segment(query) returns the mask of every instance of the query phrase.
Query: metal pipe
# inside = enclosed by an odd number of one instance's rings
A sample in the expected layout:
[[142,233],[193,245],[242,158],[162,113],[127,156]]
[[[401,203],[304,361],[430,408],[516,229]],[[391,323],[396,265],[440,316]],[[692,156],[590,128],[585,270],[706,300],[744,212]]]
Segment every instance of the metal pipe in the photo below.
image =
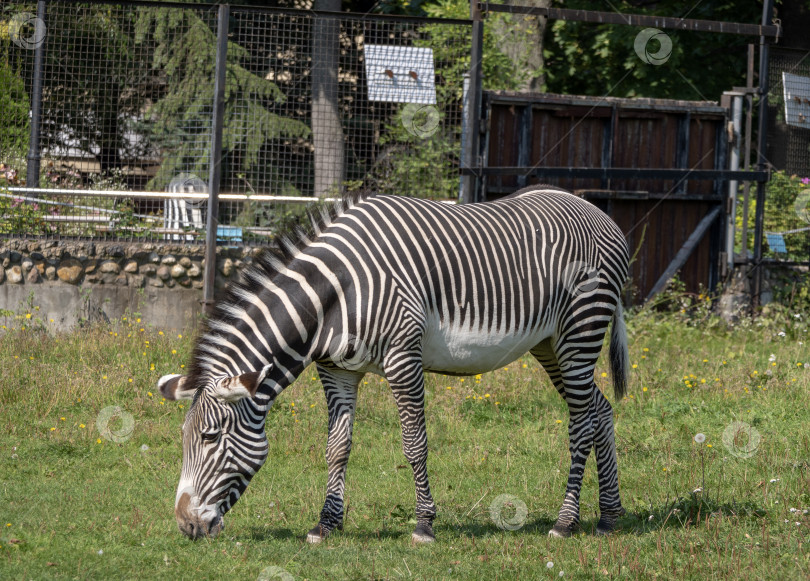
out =
[[46,4],[45,0],[39,0],[37,4],[36,38],[40,38],[40,32],[43,34],[42,39],[35,48],[33,79],[31,102],[31,112],[29,146],[27,158],[26,185],[35,189],[39,184],[40,163],[41,159],[40,150],[41,106],[44,69],[43,65],[47,31],[39,31],[41,27],[45,27],[46,13]]
[[[758,159],[757,168],[759,172],[764,172],[767,167],[766,150],[767,140],[769,74],[769,39],[764,35],[760,37],[759,88],[759,101],[757,147],[757,155]],[[752,309],[760,307],[761,301],[762,273],[761,265],[762,257],[762,240],[764,225],[765,186],[768,180],[760,178],[757,182],[754,245],[754,272],[752,288]],[[773,0],[765,0],[762,15],[762,24],[766,25],[771,22],[773,14]]]
[[[734,251],[735,241],[737,196],[739,181],[735,179],[728,182],[729,192],[728,196],[729,204],[727,216],[726,235],[727,270],[728,274],[733,274],[735,255]],[[732,93],[732,105],[731,110],[732,124],[732,142],[729,169],[736,172],[740,167],[740,149],[742,122],[743,93]]]
[[230,11],[230,5],[222,4],[218,8],[217,41],[215,68],[214,96],[210,159],[205,252],[205,262],[203,286],[203,309],[208,315],[213,311],[216,270],[216,256],[219,196],[221,173],[222,142],[224,119],[224,102],[227,60],[227,48]]
[[[101,197],[147,199],[207,200],[210,195],[206,193],[182,192],[177,193],[154,191],[91,190],[50,188],[10,187],[5,189],[12,193],[64,196]],[[279,203],[304,204],[338,200],[338,198],[324,198],[297,196],[287,196],[240,194],[219,194],[219,200],[226,201],[274,202]]]
[[[750,192],[750,188],[751,182],[747,180],[744,182],[743,195],[743,208],[742,231],[741,235],[743,260],[746,266],[749,262],[748,239],[748,228]],[[747,172],[750,168],[752,131],[753,99],[752,92],[748,90],[745,98],[746,106],[745,147],[744,154],[744,168]],[[751,90],[753,86],[755,52],[755,48],[753,44],[749,44],[748,49],[747,76],[746,87]]]

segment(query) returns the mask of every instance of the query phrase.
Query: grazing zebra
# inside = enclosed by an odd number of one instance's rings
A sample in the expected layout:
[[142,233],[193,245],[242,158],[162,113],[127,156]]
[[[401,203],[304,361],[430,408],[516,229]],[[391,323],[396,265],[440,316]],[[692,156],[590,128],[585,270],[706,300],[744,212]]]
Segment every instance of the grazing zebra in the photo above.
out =
[[260,255],[212,316],[197,342],[188,376],[163,376],[158,385],[166,399],[194,398],[183,425],[183,465],[176,497],[176,517],[181,531],[191,538],[216,535],[223,526],[222,516],[234,505],[266,458],[265,415],[277,396],[312,363],[316,363],[328,403],[327,488],[319,522],[307,535],[308,542],[320,542],[343,523],[345,474],[351,446],[358,385],[367,371],[387,378],[400,414],[403,450],[415,477],[417,524],[411,538],[417,542],[432,542],[436,508],[428,484],[424,371],[466,376],[500,368],[528,351],[540,362],[569,407],[570,469],[566,492],[552,536],[569,536],[579,523],[579,497],[585,463],[592,447],[596,452],[600,500],[599,533],[610,533],[623,510],[619,494],[611,405],[594,383],[594,369],[611,319],[610,360],[616,399],[622,398],[626,387],[627,350],[620,295],[628,271],[628,251],[622,232],[604,213],[584,200],[553,187],[536,186],[491,203],[457,206],[405,197],[381,196],[345,200],[312,216],[312,233],[296,232],[281,238],[279,250]]

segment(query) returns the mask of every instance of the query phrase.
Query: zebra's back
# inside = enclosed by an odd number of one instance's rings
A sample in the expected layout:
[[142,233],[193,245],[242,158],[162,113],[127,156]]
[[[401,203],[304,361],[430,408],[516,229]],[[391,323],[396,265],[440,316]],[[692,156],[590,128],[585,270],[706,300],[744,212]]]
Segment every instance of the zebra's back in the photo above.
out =
[[[498,202],[458,206],[402,197],[378,196],[362,201],[339,216],[319,238],[338,253],[357,257],[347,262],[350,272],[345,275],[357,282],[377,278],[373,285],[359,284],[402,302],[422,336],[424,369],[461,374],[489,371],[513,360],[559,330],[559,322],[578,293],[578,277],[599,276],[586,291],[595,304],[605,303],[603,316],[610,319],[627,272],[627,246],[621,231],[602,211],[582,199],[557,189],[537,190],[527,189]],[[358,317],[363,318],[363,304],[385,304],[383,295],[357,302]]]

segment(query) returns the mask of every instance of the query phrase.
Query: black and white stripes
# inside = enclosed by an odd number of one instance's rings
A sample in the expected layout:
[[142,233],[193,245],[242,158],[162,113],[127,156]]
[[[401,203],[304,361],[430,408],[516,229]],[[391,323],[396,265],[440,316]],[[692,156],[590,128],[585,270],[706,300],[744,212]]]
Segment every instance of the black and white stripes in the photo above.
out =
[[416,541],[432,541],[436,509],[428,483],[423,373],[476,374],[500,367],[529,351],[538,359],[569,406],[571,467],[565,498],[553,534],[569,535],[578,524],[582,472],[591,448],[596,448],[600,490],[600,532],[610,531],[621,513],[611,407],[593,382],[593,370],[612,319],[611,361],[617,398],[625,393],[627,348],[619,298],[629,265],[625,239],[612,221],[591,204],[555,188],[535,186],[493,203],[459,206],[402,197],[380,196],[351,200],[317,212],[310,233],[298,232],[283,238],[278,251],[261,256],[209,322],[196,347],[189,376],[163,377],[160,390],[168,397],[196,396],[184,425],[184,465],[175,508],[181,529],[192,538],[219,532],[223,518],[265,459],[264,418],[275,397],[311,363],[317,363],[329,409],[326,500],[317,526],[308,533],[309,542],[320,542],[342,523],[345,473],[349,456],[358,385],[366,371],[386,376],[399,409],[404,454],[413,468],[416,490]]

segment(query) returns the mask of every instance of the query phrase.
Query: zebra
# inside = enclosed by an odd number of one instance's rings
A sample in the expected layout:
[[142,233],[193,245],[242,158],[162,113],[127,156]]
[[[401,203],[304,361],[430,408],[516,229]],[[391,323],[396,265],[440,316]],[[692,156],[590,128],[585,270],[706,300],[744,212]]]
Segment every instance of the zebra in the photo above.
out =
[[600,518],[595,532],[610,534],[624,510],[620,501],[612,406],[594,382],[594,368],[612,320],[609,358],[616,400],[626,392],[628,353],[621,294],[628,271],[628,248],[620,228],[598,208],[573,194],[550,186],[532,186],[497,201],[459,206],[401,196],[370,195],[347,199],[311,212],[311,231],[297,229],[280,237],[278,247],[258,256],[216,308],[196,342],[188,375],[164,375],[157,384],[166,400],[193,399],[183,424],[183,464],[174,505],[179,529],[191,539],[218,534],[224,518],[267,459],[266,414],[278,396],[312,363],[316,364],[328,406],[326,458],[328,473],[325,500],[317,525],[307,533],[307,541],[317,544],[342,527],[346,470],[350,452],[358,386],[367,371],[387,379],[400,415],[403,452],[413,471],[416,494],[414,543],[435,541],[433,523],[437,510],[428,481],[424,372],[467,376],[500,368],[529,352],[542,366],[569,407],[568,433],[571,462],[563,503],[550,535],[566,538],[579,528],[579,499],[586,460],[594,447],[598,474]]

